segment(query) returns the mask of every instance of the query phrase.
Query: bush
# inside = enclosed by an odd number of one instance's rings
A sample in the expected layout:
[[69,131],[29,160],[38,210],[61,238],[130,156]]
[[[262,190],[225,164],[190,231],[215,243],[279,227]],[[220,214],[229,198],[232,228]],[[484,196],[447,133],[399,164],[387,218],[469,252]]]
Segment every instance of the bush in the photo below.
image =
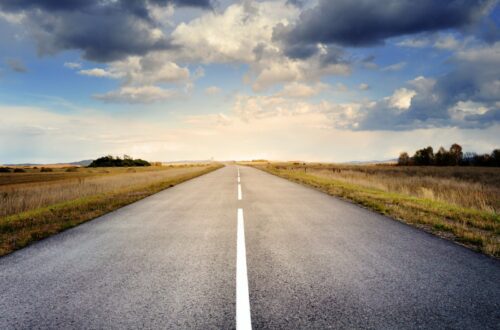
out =
[[52,168],[50,168],[42,167],[40,170],[40,172],[53,172]]
[[66,169],[66,172],[78,172],[78,168],[76,167],[70,167]]
[[412,158],[414,164],[417,165],[432,165],[434,161],[434,158],[433,149],[430,145],[429,147],[421,149],[416,151],[415,155]]
[[21,168],[15,168],[13,172],[16,173],[24,173],[27,171]]
[[100,157],[92,162],[88,167],[124,167],[147,166],[151,166],[150,162],[140,159],[133,159],[126,154],[122,160],[120,157],[114,157],[109,155],[109,156]]
[[11,169],[7,167],[0,167],[0,173],[10,173],[11,171]]
[[405,166],[410,165],[410,158],[407,152],[402,152],[399,157],[398,160],[398,165]]

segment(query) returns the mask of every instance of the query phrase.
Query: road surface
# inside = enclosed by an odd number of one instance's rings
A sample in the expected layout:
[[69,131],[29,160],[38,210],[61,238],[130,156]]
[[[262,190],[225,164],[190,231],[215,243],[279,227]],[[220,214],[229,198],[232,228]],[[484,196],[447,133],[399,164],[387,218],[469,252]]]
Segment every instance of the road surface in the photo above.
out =
[[238,167],[228,166],[209,174],[196,178],[30,246],[0,259],[0,329],[57,328],[117,329],[152,328],[216,329],[275,328],[287,329],[306,328],[500,328],[500,262],[328,195],[248,167]]

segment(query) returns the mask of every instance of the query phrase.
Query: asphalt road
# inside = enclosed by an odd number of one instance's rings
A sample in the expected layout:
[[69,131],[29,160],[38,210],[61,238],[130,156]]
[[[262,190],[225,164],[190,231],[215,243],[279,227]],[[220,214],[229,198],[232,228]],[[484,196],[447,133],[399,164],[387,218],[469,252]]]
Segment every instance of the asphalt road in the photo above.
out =
[[56,328],[65,329],[130,329],[143,328],[226,329],[235,328],[237,310],[243,317],[245,296],[249,302],[252,328],[292,329],[301,328],[461,328],[500,328],[500,262],[333,197],[251,168],[240,167],[241,193],[238,197],[237,167],[230,166],[189,181],[45,240],[0,259],[0,329]]

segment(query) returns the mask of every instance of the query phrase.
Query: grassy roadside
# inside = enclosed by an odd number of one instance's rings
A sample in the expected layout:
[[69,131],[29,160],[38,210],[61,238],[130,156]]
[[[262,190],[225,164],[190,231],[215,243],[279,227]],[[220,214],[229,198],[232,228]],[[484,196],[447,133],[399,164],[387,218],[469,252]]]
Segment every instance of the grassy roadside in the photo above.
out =
[[134,186],[115,190],[108,193],[94,195],[80,198],[0,218],[0,256],[7,254],[26,246],[33,242],[47,237],[85,222],[163,190],[188,180],[221,168],[223,165],[214,165],[194,172],[178,175],[153,184]]
[[398,220],[415,226],[437,235],[454,241],[475,250],[496,257],[500,257],[500,217],[498,213],[463,207],[436,200],[389,192],[380,189],[372,188],[303,172],[283,169],[272,166],[265,166],[253,165],[254,167],[286,179],[313,187],[329,194],[347,199],[370,209]]

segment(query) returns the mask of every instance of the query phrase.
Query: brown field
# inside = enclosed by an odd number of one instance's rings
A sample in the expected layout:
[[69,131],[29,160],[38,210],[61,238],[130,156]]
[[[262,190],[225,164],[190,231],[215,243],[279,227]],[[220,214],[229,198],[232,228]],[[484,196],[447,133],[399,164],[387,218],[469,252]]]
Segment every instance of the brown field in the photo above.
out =
[[[148,167],[123,167],[101,168],[91,168],[72,166],[49,165],[41,167],[32,167],[12,166],[8,167],[12,170],[18,168],[24,169],[25,173],[0,173],[0,186],[9,184],[28,183],[55,181],[69,179],[73,178],[73,179],[120,174],[129,173],[160,171],[167,169],[191,167],[203,165],[209,165],[207,164],[191,164],[187,165],[152,166]],[[48,169],[47,173],[44,169]]]
[[53,172],[40,172],[40,169],[26,169],[26,173],[0,173],[0,255],[6,254],[37,240],[69,228],[164,189],[221,167],[217,164],[192,164],[190,165],[123,168],[74,168],[68,172],[66,168],[53,168]]
[[300,183],[310,185],[327,193],[345,198],[381,213],[414,225],[482,252],[495,256],[500,257],[500,168],[464,167],[408,167],[388,165],[345,165],[291,162],[283,163],[252,162],[247,164]]
[[345,165],[309,164],[305,166],[292,166],[282,165],[291,170],[298,171],[304,171],[310,174],[377,189],[389,192],[394,192],[406,195],[430,199],[481,210],[500,212],[500,169],[496,168],[466,167],[430,167],[379,165]]

